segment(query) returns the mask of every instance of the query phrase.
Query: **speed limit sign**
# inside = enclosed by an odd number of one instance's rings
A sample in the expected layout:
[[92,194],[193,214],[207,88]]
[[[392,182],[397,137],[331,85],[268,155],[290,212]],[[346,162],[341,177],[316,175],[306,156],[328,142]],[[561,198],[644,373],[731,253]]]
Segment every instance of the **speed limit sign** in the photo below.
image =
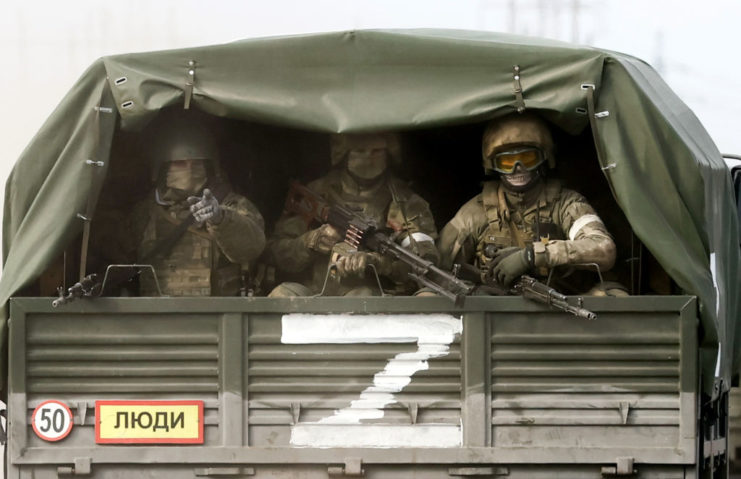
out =
[[73,417],[70,409],[62,402],[55,400],[49,400],[39,404],[33,412],[31,420],[33,430],[43,440],[52,442],[64,439],[70,432],[73,426]]

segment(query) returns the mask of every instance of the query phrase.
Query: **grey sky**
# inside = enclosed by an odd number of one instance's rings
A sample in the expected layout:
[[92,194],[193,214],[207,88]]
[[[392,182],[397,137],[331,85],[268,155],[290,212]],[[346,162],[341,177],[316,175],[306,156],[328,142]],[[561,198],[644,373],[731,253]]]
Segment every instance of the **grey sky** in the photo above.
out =
[[741,2],[729,0],[688,1],[650,0],[457,0],[453,1],[417,0],[279,0],[267,1],[131,0],[116,3],[93,0],[46,1],[36,0],[5,0],[0,8],[0,55],[4,67],[0,79],[0,111],[0,174],[4,179],[24,147],[83,71],[98,57],[110,54],[220,43],[248,37],[363,28],[406,28],[429,27],[496,30],[562,39],[630,53],[653,64],[702,121],[722,151],[741,152],[741,136],[736,133],[737,118],[741,112],[741,68],[737,62],[735,23],[741,16]]

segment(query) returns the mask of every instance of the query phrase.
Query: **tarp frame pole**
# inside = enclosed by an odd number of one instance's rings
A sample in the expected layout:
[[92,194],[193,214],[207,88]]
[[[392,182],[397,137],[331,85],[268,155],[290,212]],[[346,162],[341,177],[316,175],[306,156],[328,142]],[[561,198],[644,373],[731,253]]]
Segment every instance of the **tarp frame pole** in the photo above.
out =
[[86,164],[94,169],[91,182],[92,186],[87,201],[86,212],[82,214],[78,213],[77,217],[84,221],[80,258],[79,281],[83,280],[87,273],[87,260],[90,236],[91,225],[100,192],[105,178],[106,168],[103,168],[109,159],[112,141],[117,118],[113,96],[109,86],[106,82],[101,95],[100,104],[94,108],[96,119],[95,126],[97,130],[95,152],[95,158],[85,160]]

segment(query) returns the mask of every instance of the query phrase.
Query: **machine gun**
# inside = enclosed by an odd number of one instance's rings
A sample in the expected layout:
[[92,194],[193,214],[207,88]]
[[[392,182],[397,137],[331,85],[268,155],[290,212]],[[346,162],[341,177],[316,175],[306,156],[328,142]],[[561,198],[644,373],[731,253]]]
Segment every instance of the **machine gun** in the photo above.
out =
[[496,282],[487,272],[483,272],[474,266],[456,264],[454,269],[455,273],[472,282],[479,284],[477,290],[484,293],[499,296],[504,296],[508,295],[521,296],[536,302],[548,305],[558,310],[567,312],[583,319],[592,320],[596,319],[596,314],[582,307],[582,297],[577,298],[578,306],[570,304],[566,295],[528,275],[521,276],[511,288],[507,289]]
[[101,284],[97,282],[97,274],[91,274],[86,276],[79,282],[68,288],[66,294],[63,287],[58,287],[58,292],[59,296],[56,300],[52,301],[52,306],[55,308],[73,301],[78,298],[95,296],[94,295],[100,290]]
[[362,212],[354,210],[343,205],[331,205],[322,197],[308,188],[296,182],[292,182],[286,202],[286,210],[304,218],[308,224],[314,221],[329,224],[339,230],[344,236],[344,242],[356,249],[364,248],[403,262],[411,268],[409,275],[418,285],[430,288],[437,293],[454,301],[457,306],[462,306],[466,296],[472,292],[474,286],[437,267],[432,262],[422,258],[398,244],[386,234],[379,229],[375,221]]

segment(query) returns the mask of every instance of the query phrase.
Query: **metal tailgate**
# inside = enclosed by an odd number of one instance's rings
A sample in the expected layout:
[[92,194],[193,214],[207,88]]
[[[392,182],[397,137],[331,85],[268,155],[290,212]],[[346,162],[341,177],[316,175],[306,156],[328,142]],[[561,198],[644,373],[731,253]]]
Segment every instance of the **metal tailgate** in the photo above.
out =
[[[595,477],[631,463],[647,477],[674,477],[696,461],[697,319],[694,297],[585,298],[585,306],[599,313],[596,321],[585,321],[518,298],[470,297],[460,310],[442,298],[337,298],[287,299],[247,298],[102,298],[53,309],[48,299],[18,298],[11,300],[9,399],[9,478],[51,478],[73,474],[101,477],[326,477],[361,476],[377,478],[494,476],[533,477],[558,471],[572,477]],[[195,402],[203,405],[201,443],[96,442],[96,408],[106,401]],[[44,441],[30,425],[33,411],[49,399],[67,405],[75,423],[64,440]],[[173,425],[173,415],[148,421],[154,437]],[[143,416],[131,415],[141,429]]]

